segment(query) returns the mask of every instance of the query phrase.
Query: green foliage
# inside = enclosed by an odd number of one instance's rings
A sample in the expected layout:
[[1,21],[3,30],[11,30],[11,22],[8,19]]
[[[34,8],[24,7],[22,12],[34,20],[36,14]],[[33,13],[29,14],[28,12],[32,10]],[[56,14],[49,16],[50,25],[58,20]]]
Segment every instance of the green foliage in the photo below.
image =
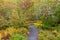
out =
[[17,33],[15,34],[13,34],[10,38],[9,40],[27,40],[26,36],[23,35],[25,34]]
[[44,17],[43,22],[44,25],[43,26],[47,28],[54,27],[58,24],[56,24],[58,20],[58,18],[56,17],[53,18],[52,16],[49,16],[45,19]]
[[60,36],[59,34],[59,36],[55,36],[51,31],[45,30],[40,30],[38,35],[39,35],[38,39],[41,40],[58,40],[58,39]]
[[[5,30],[6,28],[8,28],[8,27],[17,27],[17,28],[21,28],[22,27],[28,28],[29,25],[31,24],[32,22],[30,23],[30,22],[28,23],[28,21],[33,21],[36,22],[36,20],[42,21],[42,24],[38,22],[37,23],[35,23],[36,25],[35,26],[37,26],[37,28],[39,28],[41,27],[45,29],[50,29],[51,30],[52,27],[56,27],[57,31],[60,32],[60,2],[58,0],[24,0],[22,1],[22,0],[14,0],[14,2],[4,2],[4,0],[0,0],[0,30],[3,30],[4,29]],[[39,40],[60,40],[60,34],[59,37],[55,37],[55,35],[51,31],[48,31],[47,30],[46,31],[44,30],[42,31],[42,30],[39,32],[39,35],[38,35]],[[27,40],[27,37],[23,33],[16,33],[12,35],[11,36],[9,40]],[[24,22],[27,21],[27,23]],[[29,20],[27,21],[27,20]],[[7,0],[6,0],[7,1]],[[28,23],[28,24],[27,23]]]
[[56,7],[52,9],[56,16],[56,18],[57,16],[60,21],[60,3],[58,3]]

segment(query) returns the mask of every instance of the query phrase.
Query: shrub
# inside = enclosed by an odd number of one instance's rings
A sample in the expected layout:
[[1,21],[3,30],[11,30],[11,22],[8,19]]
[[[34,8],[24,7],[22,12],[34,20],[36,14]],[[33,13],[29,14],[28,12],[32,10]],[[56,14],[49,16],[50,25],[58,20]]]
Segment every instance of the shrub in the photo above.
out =
[[13,34],[10,38],[9,40],[27,40],[26,36],[25,35],[20,33],[15,33],[17,34]]

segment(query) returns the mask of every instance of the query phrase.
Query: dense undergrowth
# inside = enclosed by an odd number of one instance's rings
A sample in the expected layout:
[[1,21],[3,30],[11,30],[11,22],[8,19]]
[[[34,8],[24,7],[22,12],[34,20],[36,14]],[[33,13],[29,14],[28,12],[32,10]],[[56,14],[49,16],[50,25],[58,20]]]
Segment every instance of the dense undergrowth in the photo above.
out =
[[33,0],[22,0],[24,1],[20,0],[0,0],[0,39],[3,40],[1,39],[8,40],[6,39],[11,40],[27,40],[29,33],[29,29],[28,28],[30,24],[34,24],[35,27],[39,30],[38,39],[39,40],[60,40],[60,1],[58,0],[35,0],[37,1]]

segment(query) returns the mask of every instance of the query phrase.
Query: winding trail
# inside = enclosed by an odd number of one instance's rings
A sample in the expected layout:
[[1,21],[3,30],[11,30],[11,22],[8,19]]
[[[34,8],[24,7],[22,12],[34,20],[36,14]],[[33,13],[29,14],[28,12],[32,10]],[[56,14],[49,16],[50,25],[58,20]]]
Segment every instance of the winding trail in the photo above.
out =
[[38,40],[38,30],[33,26],[35,25],[30,25],[29,28],[30,32],[28,36],[28,40]]

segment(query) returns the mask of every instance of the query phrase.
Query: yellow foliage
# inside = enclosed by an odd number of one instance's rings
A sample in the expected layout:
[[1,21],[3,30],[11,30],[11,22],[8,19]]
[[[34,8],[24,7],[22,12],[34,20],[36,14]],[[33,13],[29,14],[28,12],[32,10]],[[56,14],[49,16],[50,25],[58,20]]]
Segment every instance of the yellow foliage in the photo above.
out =
[[0,32],[0,39],[2,37]]
[[11,28],[7,28],[5,32],[6,33],[7,32],[11,35],[16,32],[20,31],[20,30],[13,27],[9,27]]
[[14,2],[14,0],[2,0],[5,2]]
[[38,21],[35,23],[34,24],[36,27],[41,26],[42,26],[42,21]]
[[54,30],[51,32],[58,33],[57,30]]
[[29,33],[28,29],[24,28],[23,27],[23,31],[27,36]]
[[17,10],[13,9],[12,12],[12,17],[19,19],[19,16]]
[[5,30],[0,30],[0,38],[5,37],[3,36],[7,36],[7,34],[10,34],[11,35],[17,32],[20,32],[20,28],[17,29],[13,27],[10,27]]

